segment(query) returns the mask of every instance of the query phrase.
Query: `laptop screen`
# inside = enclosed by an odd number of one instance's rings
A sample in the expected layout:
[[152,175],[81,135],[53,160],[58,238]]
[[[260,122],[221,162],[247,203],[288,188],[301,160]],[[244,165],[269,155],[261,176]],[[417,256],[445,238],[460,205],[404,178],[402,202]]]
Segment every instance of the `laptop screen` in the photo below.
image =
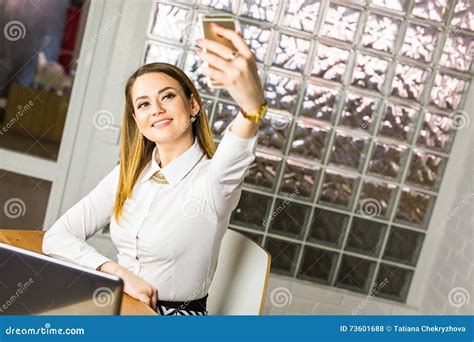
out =
[[120,278],[60,260],[12,246],[0,243],[0,315],[114,315],[119,313],[122,295],[123,283]]

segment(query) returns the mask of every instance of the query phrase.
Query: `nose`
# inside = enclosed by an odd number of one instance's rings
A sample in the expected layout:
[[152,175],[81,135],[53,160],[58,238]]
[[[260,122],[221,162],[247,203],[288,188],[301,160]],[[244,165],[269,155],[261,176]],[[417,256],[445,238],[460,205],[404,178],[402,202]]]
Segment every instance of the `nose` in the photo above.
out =
[[152,104],[152,111],[153,115],[157,115],[165,113],[166,110],[165,109],[160,102],[161,101],[155,100]]

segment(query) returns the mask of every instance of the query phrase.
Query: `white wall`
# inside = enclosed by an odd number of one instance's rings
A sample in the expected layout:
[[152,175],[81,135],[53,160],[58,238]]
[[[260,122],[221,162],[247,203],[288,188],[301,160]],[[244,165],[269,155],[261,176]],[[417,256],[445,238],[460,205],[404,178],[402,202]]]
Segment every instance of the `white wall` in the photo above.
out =
[[452,199],[448,215],[443,216],[440,226],[442,234],[438,247],[436,251],[428,280],[425,285],[425,289],[422,304],[423,310],[430,314],[474,314],[474,248],[473,244],[474,234],[474,107],[474,87],[471,87],[467,102],[465,107],[470,119],[469,126],[460,130],[456,144],[460,148],[451,154],[451,167],[456,168],[458,177],[457,182],[447,180],[449,185],[455,187],[455,194]]

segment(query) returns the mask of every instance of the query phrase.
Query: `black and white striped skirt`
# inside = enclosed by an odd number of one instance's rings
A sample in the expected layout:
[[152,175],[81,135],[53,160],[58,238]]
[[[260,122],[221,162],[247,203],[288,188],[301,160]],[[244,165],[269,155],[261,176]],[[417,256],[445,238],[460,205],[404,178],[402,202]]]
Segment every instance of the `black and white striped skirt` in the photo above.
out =
[[180,302],[178,301],[165,301],[157,300],[157,312],[159,315],[170,316],[207,316],[207,300],[208,294],[206,296],[200,299],[189,301]]

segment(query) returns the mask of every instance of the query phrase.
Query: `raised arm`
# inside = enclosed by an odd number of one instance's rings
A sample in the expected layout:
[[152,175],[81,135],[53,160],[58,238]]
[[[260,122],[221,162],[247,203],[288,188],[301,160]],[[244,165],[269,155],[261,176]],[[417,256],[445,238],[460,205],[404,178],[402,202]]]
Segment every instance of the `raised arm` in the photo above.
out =
[[92,191],[61,216],[45,234],[42,247],[43,253],[58,258],[79,264],[83,266],[95,269],[102,264],[111,260],[96,251],[93,247],[87,244],[86,240],[107,224],[110,222],[118,180],[119,166],[116,166]]
[[199,39],[196,41],[197,45],[207,50],[205,51],[196,50],[196,53],[213,68],[204,68],[202,73],[219,83],[223,84],[227,91],[240,107],[241,110],[233,121],[230,129],[232,133],[241,138],[247,139],[255,136],[258,130],[258,119],[253,121],[248,118],[244,117],[244,115],[255,118],[258,113],[262,113],[262,107],[265,103],[264,94],[260,80],[254,56],[249,48],[240,34],[232,30],[226,29],[216,24],[212,24],[215,32],[219,35],[231,41],[236,49],[235,51],[217,42],[206,39]]
[[213,203],[213,211],[221,218],[229,215],[236,206],[240,197],[242,185],[246,174],[255,157],[256,137],[260,121],[266,110],[266,104],[262,87],[258,73],[255,58],[243,39],[237,32],[223,28],[218,25],[213,25],[214,31],[219,35],[231,41],[236,49],[236,51],[212,40],[202,39],[196,41],[197,45],[207,50],[196,52],[211,68],[203,68],[203,73],[218,83],[221,83],[239,106],[241,110],[227,129],[216,153],[212,159],[208,174],[208,187]]

